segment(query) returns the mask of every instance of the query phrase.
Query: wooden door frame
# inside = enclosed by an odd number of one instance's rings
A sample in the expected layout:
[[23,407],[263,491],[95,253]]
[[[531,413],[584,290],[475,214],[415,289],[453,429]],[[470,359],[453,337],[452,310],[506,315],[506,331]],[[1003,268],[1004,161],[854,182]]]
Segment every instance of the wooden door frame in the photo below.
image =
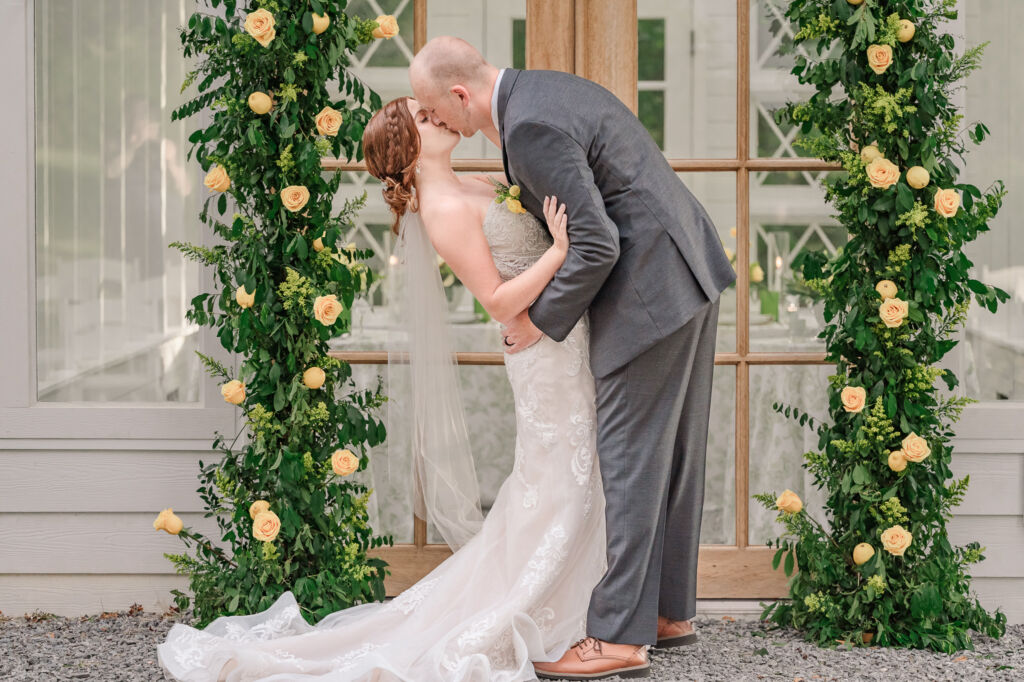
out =
[[[788,595],[787,580],[781,570],[771,570],[772,549],[748,544],[749,499],[749,386],[751,365],[825,365],[825,353],[749,352],[749,249],[737,248],[736,344],[734,352],[716,353],[715,364],[735,366],[735,543],[731,545],[701,545],[698,566],[698,598],[778,598]],[[526,43],[528,68],[561,70],[587,77],[609,88],[636,112],[637,106],[637,0],[527,0]],[[733,158],[702,159],[673,158],[668,161],[676,172],[722,172],[735,174],[737,245],[750,243],[750,173],[756,171],[832,170],[838,167],[818,160],[799,158],[750,158],[750,0],[736,0],[737,26],[736,152]],[[393,596],[415,583],[451,554],[446,544],[427,544],[426,521],[414,519],[414,541],[372,551],[390,563],[391,575],[386,582],[387,593]],[[426,41],[426,0],[414,0],[414,51],[418,51]],[[386,364],[387,353],[331,351],[330,355],[355,364]],[[460,365],[503,365],[504,355],[500,353],[457,353]],[[453,161],[455,171],[501,171],[500,161],[470,159]],[[340,160],[324,160],[324,170],[365,170],[365,164]]]

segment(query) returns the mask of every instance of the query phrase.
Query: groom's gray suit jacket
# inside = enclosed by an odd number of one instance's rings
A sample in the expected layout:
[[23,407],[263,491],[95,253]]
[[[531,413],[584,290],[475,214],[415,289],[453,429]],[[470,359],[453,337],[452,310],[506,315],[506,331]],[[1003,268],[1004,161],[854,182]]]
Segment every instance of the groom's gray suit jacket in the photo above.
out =
[[558,71],[506,69],[499,85],[497,111],[506,176],[522,189],[521,204],[544,223],[542,204],[544,195],[554,195],[567,206],[570,248],[565,263],[529,310],[529,317],[540,330],[556,341],[562,341],[588,308],[591,327],[591,368],[598,378],[616,370],[682,326],[708,301],[714,301],[736,277],[710,217],[668,164],[659,148],[634,114],[608,90],[584,78]]

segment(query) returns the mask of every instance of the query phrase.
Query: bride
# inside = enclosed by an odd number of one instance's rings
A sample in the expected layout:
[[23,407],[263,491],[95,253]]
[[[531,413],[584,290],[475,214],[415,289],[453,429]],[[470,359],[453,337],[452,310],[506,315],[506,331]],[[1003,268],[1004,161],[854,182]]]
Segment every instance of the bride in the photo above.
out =
[[[475,523],[454,486],[438,495],[446,480],[436,452],[426,453],[418,471],[429,515],[456,552],[417,583],[389,602],[361,604],[329,615],[312,627],[302,618],[293,594],[288,590],[268,610],[248,616],[220,616],[202,631],[176,623],[158,649],[159,663],[173,679],[193,681],[296,680],[516,681],[537,679],[532,662],[556,661],[574,643],[584,638],[589,595],[606,570],[605,503],[596,452],[594,381],[588,361],[588,319],[585,314],[561,343],[546,336],[524,350],[504,357],[514,397],[517,431],[513,472],[503,483],[485,520]],[[532,215],[495,202],[495,192],[488,176],[459,177],[452,171],[450,155],[461,135],[433,122],[415,100],[403,97],[386,104],[369,122],[363,139],[368,170],[385,183],[384,195],[395,216],[395,227],[408,260],[427,254],[436,279],[435,250],[494,318],[505,323],[528,308],[565,260],[568,245],[566,209],[552,196],[543,205],[548,230]],[[644,650],[641,664],[618,673],[623,676],[647,676],[650,667]],[[429,389],[419,388],[413,400],[432,400]]]

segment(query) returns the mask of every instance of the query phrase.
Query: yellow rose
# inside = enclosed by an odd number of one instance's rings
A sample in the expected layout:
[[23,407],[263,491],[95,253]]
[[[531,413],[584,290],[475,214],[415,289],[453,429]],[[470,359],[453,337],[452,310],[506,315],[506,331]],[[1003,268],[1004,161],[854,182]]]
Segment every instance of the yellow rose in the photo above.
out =
[[876,284],[875,291],[884,299],[891,298],[895,298],[898,290],[895,284],[889,280],[881,280]]
[[856,6],[862,4],[864,0],[847,0],[849,4]]
[[225,192],[230,186],[230,180],[224,168],[218,164],[211,169],[206,176],[204,182],[205,186],[214,191]]
[[863,387],[845,386],[841,392],[841,401],[846,412],[858,413],[862,411],[865,405],[866,399],[866,391]]
[[312,30],[314,34],[322,34],[328,27],[330,23],[330,19],[329,15],[319,15],[315,13],[312,13],[313,23]]
[[244,24],[245,30],[258,42],[265,48],[276,37],[275,22],[273,15],[265,9],[260,9],[247,14]]
[[888,465],[890,469],[896,472],[903,471],[907,465],[907,461],[902,450],[892,450],[888,457]]
[[759,264],[755,263],[750,266],[750,280],[755,283],[759,283],[763,281],[765,274],[763,270]]
[[316,116],[315,119],[317,130],[321,135],[330,136],[336,136],[338,132],[343,119],[341,113],[330,107],[325,106]]
[[396,18],[391,15],[381,15],[376,18],[378,25],[371,35],[375,38],[381,38],[390,39],[399,34],[399,27]]
[[274,512],[267,510],[259,512],[255,517],[253,524],[253,536],[258,540],[268,542],[273,541],[277,536],[280,530],[280,520]]
[[947,218],[951,218],[956,215],[960,204],[960,197],[957,191],[953,189],[939,189],[936,193],[934,202],[934,206],[937,213]]
[[876,159],[883,156],[876,145],[872,144],[865,147],[861,152],[861,159],[865,164],[869,164]]
[[521,192],[519,185],[511,185],[508,191],[509,195],[514,198],[519,197]]
[[221,386],[221,391],[222,395],[227,402],[237,405],[242,403],[245,398],[245,384],[236,379],[226,383]]
[[724,251],[727,258],[731,262],[734,257],[734,252],[728,247],[724,247]]
[[899,23],[899,29],[897,35],[898,42],[904,43],[908,42],[914,37],[916,30],[914,23],[906,19],[901,19]]
[[248,96],[248,105],[253,112],[260,115],[268,113],[273,107],[272,99],[265,93],[259,91],[255,91]]
[[889,528],[882,533],[881,540],[885,549],[893,555],[902,556],[904,552],[910,545],[912,541],[912,534],[901,526],[897,525]]
[[168,508],[161,511],[153,524],[154,529],[159,530],[163,530],[170,534],[177,534],[183,529],[183,523],[181,519],[173,513],[173,508]]
[[879,314],[882,321],[887,327],[892,328],[900,326],[908,314],[908,303],[902,300],[895,298],[886,298],[879,307]]
[[341,303],[337,300],[337,296],[333,294],[319,296],[314,300],[313,313],[315,319],[326,326],[332,326],[343,309]]
[[281,199],[282,203],[286,209],[292,212],[296,212],[302,209],[308,201],[310,196],[308,189],[304,186],[300,185],[290,185],[281,191]]
[[331,459],[333,472],[340,476],[346,476],[356,471],[359,466],[359,459],[349,449],[338,449],[333,452]]
[[867,50],[868,61],[871,69],[877,74],[882,74],[891,66],[893,57],[892,48],[887,45],[881,45],[875,44],[869,46]]
[[324,384],[326,376],[324,370],[319,367],[310,367],[303,372],[303,382],[306,387],[312,389],[318,389]]
[[316,252],[322,251],[325,248],[321,238],[326,234],[324,232],[321,236],[316,238],[313,243],[313,247]]
[[254,303],[254,299],[255,295],[254,292],[250,293],[246,291],[244,285],[240,285],[236,291],[235,297],[237,304],[243,308],[250,308]]
[[871,185],[876,188],[887,189],[897,182],[900,176],[899,168],[894,164],[883,157],[878,157],[869,163],[866,168],[867,177]]
[[255,519],[256,515],[264,511],[268,511],[270,507],[270,502],[263,500],[257,500],[250,505],[249,514],[252,519]]
[[779,510],[789,513],[797,513],[801,511],[803,506],[801,501],[797,494],[787,488],[777,499],[776,504]]
[[737,228],[734,226],[730,228],[729,233],[731,237],[735,238],[737,235]]
[[522,206],[520,201],[511,197],[506,199],[504,203],[511,212],[516,213],[525,213],[526,211]]
[[875,551],[871,544],[862,542],[862,543],[857,544],[853,551],[853,559],[856,565],[861,565],[866,562],[874,555]]
[[908,461],[917,463],[923,461],[930,453],[930,449],[926,441],[914,433],[905,437],[901,443],[904,456]]
[[919,165],[909,168],[906,174],[906,180],[909,185],[916,189],[921,189],[927,186],[930,181],[930,176],[927,170]]

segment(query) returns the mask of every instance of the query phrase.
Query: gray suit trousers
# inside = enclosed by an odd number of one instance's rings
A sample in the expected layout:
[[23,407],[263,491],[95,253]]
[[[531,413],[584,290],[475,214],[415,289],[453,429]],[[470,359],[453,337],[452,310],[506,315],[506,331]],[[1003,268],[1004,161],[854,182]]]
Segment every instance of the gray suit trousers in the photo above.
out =
[[596,378],[597,422],[597,446],[606,504],[608,570],[592,593],[587,618],[587,634],[609,642],[635,645],[656,643],[658,614],[677,621],[695,617],[697,564],[704,491],[705,463],[717,326],[720,298],[707,302],[689,322],[608,376]]

